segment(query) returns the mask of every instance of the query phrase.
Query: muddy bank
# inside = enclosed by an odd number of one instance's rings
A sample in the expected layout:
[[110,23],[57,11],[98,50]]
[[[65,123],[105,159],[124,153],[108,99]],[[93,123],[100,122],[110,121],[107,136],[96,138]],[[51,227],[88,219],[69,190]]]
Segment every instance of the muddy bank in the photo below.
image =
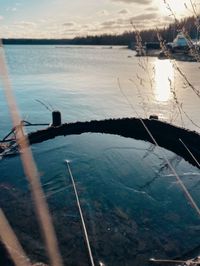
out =
[[[58,136],[76,135],[84,133],[97,133],[112,134],[121,136],[131,138],[147,141],[153,143],[151,138],[142,124],[140,119],[136,118],[125,118],[121,119],[113,119],[97,121],[79,122],[64,124],[58,127],[49,127],[45,129],[34,132],[29,134],[28,137],[31,144],[39,143],[47,140],[52,139]],[[200,147],[200,136],[197,132],[186,130],[186,129],[174,126],[168,123],[157,120],[142,119],[143,121],[150,131],[159,145],[164,148],[173,152],[182,157],[190,163],[198,167],[197,163],[195,161],[180,141],[179,138],[184,142],[199,162],[200,160],[200,151],[198,147]]]

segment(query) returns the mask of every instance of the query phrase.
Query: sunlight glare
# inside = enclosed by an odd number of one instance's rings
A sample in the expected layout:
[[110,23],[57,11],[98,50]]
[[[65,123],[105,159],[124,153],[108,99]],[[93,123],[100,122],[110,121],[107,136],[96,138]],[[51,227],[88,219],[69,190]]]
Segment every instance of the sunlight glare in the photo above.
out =
[[173,85],[174,81],[174,71],[172,63],[171,64],[170,60],[158,60],[158,58],[155,62],[154,69],[155,73],[155,88],[154,86],[155,99],[160,102],[165,102],[171,99],[171,85]]

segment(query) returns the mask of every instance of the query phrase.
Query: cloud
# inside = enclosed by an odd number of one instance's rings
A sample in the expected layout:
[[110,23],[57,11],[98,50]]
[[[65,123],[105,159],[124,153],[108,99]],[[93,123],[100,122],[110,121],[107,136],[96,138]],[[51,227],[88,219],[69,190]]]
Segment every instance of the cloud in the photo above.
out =
[[150,7],[146,8],[146,11],[158,11],[160,9],[157,7]]
[[108,16],[109,14],[110,13],[106,10],[103,10],[99,11],[96,13],[98,17]]
[[38,22],[41,23],[46,23],[48,21],[45,19],[39,19]]
[[118,21],[111,20],[110,21],[106,21],[102,23],[101,24],[102,27],[110,27],[116,24],[117,22]]
[[153,1],[151,0],[111,0],[114,2],[121,2],[131,4],[135,3],[136,4],[143,4],[141,5],[149,4]]
[[4,17],[0,15],[0,20],[3,20],[4,18]]
[[17,7],[8,7],[7,6],[6,11],[11,12],[9,11],[13,12],[16,12],[17,11]]
[[146,14],[142,14],[135,16],[131,17],[130,20],[133,21],[141,21],[150,20],[154,19],[158,17],[158,13],[148,13]]
[[158,13],[154,12],[154,13],[139,14],[134,16],[125,17],[121,17],[121,16],[114,19],[105,21],[100,23],[94,27],[93,26],[92,31],[109,33],[109,32],[116,33],[121,33],[125,31],[129,31],[132,30],[131,21],[137,29],[144,29],[156,27],[164,24],[162,20],[161,19],[159,24],[158,22]]
[[66,27],[72,27],[76,25],[76,23],[72,22],[68,22],[61,24]]
[[124,14],[129,14],[130,13],[128,9],[123,9],[118,12],[120,14],[126,15]]
[[22,28],[31,27],[33,28],[36,27],[36,23],[27,21],[22,21],[18,22],[15,22],[14,25],[15,26]]

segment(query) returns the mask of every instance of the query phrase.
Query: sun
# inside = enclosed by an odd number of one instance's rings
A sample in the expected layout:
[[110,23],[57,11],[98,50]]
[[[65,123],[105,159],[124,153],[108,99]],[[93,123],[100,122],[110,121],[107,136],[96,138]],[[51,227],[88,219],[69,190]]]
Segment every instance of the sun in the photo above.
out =
[[189,0],[157,0],[157,3],[159,7],[159,9],[162,15],[167,16],[165,15],[170,15],[170,11],[167,6],[169,6],[176,16],[178,18],[188,15],[189,10],[193,9],[192,8],[191,5],[191,1]]

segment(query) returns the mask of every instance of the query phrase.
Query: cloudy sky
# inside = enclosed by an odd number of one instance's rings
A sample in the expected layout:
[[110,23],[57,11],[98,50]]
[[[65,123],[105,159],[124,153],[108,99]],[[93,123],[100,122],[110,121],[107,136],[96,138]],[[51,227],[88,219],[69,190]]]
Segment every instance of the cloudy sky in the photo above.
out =
[[[119,33],[132,30],[131,22],[139,29],[153,27],[157,27],[168,24],[172,18],[164,3],[164,0],[0,0],[0,37],[7,38],[9,37],[14,38],[22,37],[37,38],[69,38],[77,36],[91,35],[103,33]],[[184,16],[190,14],[190,0],[167,0],[178,17]],[[189,10],[186,10],[184,3],[186,3]]]

